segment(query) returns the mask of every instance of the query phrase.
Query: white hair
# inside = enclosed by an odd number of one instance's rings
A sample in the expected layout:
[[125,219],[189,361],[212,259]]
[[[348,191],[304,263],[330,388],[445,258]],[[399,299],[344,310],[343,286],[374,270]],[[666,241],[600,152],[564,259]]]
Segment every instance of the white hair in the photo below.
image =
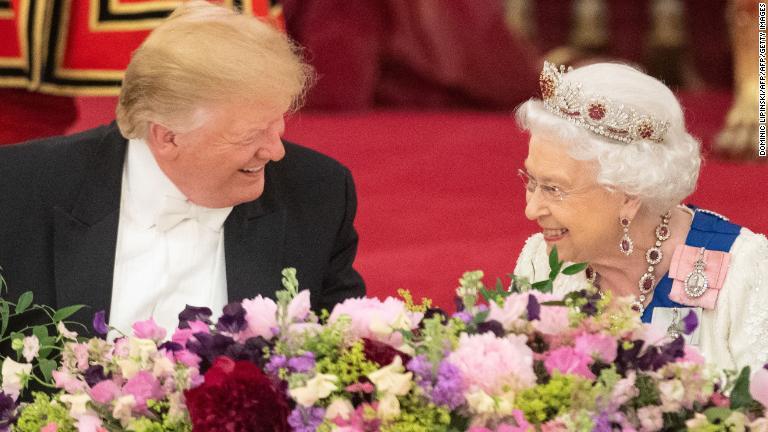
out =
[[521,105],[515,113],[519,126],[533,135],[540,134],[558,138],[566,145],[570,156],[577,160],[595,160],[598,164],[597,182],[604,186],[639,198],[643,204],[654,211],[663,212],[678,204],[694,191],[699,174],[701,162],[700,142],[686,131],[682,108],[670,89],[658,80],[626,65],[610,63],[598,63],[576,69],[563,75],[563,81],[580,83],[584,96],[602,96],[617,104],[668,123],[669,127],[662,143],[645,140],[635,140],[629,145],[591,132],[549,112],[541,100],[531,99]]

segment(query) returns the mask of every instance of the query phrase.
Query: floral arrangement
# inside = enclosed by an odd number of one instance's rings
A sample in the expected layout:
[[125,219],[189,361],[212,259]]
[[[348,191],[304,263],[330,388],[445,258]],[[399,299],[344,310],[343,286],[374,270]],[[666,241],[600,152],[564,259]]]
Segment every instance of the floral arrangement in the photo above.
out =
[[[768,431],[768,370],[727,372],[713,370],[694,349],[685,345],[682,337],[659,334],[639,322],[628,301],[599,294],[590,286],[559,299],[550,293],[552,281],[560,272],[571,274],[583,270],[582,264],[563,268],[554,251],[550,280],[534,285],[513,276],[508,290],[499,281],[492,290],[483,285],[481,271],[464,273],[457,291],[457,312],[450,316],[430,307],[429,300],[415,305],[409,292],[401,291],[401,299],[352,298],[317,316],[310,308],[309,291],[300,291],[294,269],[283,270],[283,288],[275,301],[261,296],[228,305],[214,324],[209,308],[187,307],[179,316],[180,326],[169,335],[151,320],[135,323],[131,335],[123,335],[105,325],[103,312],[94,316],[94,331],[103,336],[85,339],[67,327],[67,312],[47,311],[57,334],[49,335],[36,327],[5,336],[9,314],[30,307],[31,297],[15,303],[0,301],[3,317],[0,341],[10,341],[17,356],[3,359],[0,399],[0,431],[255,431],[466,431],[480,432],[629,430]],[[682,332],[691,332],[697,325],[695,314],[684,319]],[[49,392],[30,392],[30,384],[53,387]]]

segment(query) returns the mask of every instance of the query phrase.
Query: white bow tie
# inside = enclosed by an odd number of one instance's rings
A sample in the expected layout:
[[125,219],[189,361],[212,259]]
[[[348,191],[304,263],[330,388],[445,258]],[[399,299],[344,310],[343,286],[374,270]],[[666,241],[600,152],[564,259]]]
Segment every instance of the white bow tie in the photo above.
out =
[[156,225],[159,230],[163,232],[168,231],[185,220],[189,219],[193,219],[206,226],[213,231],[220,231],[223,224],[233,207],[219,208],[208,208],[197,205],[187,200],[180,198],[166,196],[164,205],[156,220]]

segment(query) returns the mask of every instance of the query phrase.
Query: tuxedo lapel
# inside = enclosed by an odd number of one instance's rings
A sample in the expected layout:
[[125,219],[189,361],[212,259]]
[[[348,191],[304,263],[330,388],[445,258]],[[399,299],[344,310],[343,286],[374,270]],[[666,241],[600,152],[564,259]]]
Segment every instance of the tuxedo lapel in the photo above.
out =
[[230,302],[254,297],[260,294],[266,297],[273,297],[276,290],[280,289],[281,275],[285,237],[286,212],[279,199],[278,186],[268,165],[267,167],[264,192],[258,200],[236,206],[224,224],[225,248],[225,257],[228,297]]
[[91,306],[93,311],[104,310],[109,313],[111,298],[120,203],[122,174],[127,142],[120,134],[113,124],[94,150],[88,171],[84,176],[83,186],[71,208],[54,208],[54,269],[58,307],[74,304],[83,304]]

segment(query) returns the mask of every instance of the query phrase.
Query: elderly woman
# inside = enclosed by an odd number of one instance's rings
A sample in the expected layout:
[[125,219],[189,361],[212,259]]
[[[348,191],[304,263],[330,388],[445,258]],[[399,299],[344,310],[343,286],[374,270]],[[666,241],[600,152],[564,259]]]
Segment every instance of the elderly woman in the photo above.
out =
[[699,315],[700,327],[687,338],[710,361],[723,368],[760,367],[768,361],[768,239],[735,224],[717,213],[679,204],[694,190],[701,166],[700,143],[686,131],[682,109],[672,92],[661,82],[630,67],[618,64],[596,64],[569,71],[546,62],[540,77],[542,100],[530,99],[517,110],[517,121],[531,135],[527,159],[519,173],[526,187],[526,217],[537,222],[542,230],[528,239],[518,259],[515,273],[536,281],[548,278],[548,253],[556,245],[560,258],[572,262],[587,262],[591,265],[581,274],[560,277],[553,288],[558,295],[583,287],[589,278],[600,290],[610,290],[614,296],[634,296],[632,307],[646,323],[674,334],[680,319],[692,311]]

